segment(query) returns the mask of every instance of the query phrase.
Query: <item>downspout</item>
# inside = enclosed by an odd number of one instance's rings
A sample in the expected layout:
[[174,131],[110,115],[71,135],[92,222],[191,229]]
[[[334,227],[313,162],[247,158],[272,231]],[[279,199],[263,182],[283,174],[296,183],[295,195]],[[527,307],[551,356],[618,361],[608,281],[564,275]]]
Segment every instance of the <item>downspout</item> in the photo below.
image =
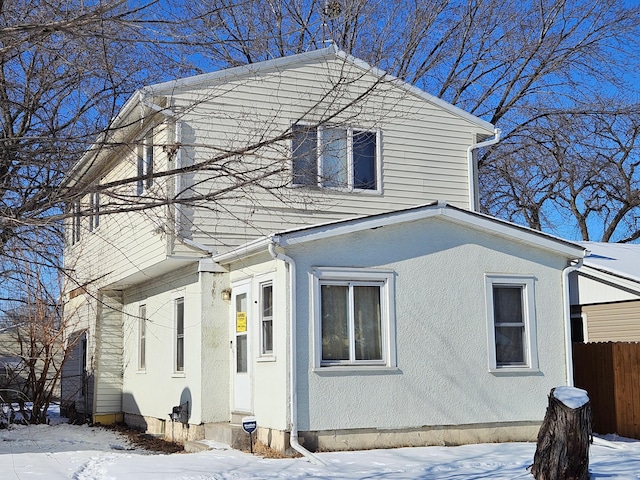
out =
[[328,464],[299,444],[298,440],[297,417],[297,391],[296,368],[296,278],[296,266],[294,260],[283,253],[276,252],[277,237],[271,237],[271,242],[268,247],[270,255],[275,259],[283,261],[287,264],[289,271],[289,296],[288,300],[290,329],[289,330],[289,376],[290,398],[290,443],[291,447],[300,453],[312,463],[319,465],[326,465]]
[[572,345],[571,336],[571,320],[569,286],[569,274],[579,269],[583,263],[583,258],[573,260],[577,263],[571,263],[564,269],[562,274],[563,286],[564,317],[565,335],[566,365],[567,386],[574,387],[573,370]]
[[493,145],[500,141],[501,135],[501,129],[495,127],[494,132],[494,137],[482,142],[470,145],[467,150],[468,170],[469,192],[469,211],[476,211],[476,187],[475,189],[476,181],[476,164],[473,152],[473,150]]

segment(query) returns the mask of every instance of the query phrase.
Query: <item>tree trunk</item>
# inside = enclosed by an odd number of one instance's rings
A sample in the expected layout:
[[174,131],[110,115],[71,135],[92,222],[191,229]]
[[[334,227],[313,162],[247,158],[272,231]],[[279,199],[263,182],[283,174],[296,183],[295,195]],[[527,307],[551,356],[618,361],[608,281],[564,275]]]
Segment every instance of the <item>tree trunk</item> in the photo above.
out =
[[592,440],[592,415],[589,401],[575,408],[571,408],[554,396],[555,387],[549,394],[549,404],[537,438],[537,447],[531,472],[536,480],[588,480],[589,446]]

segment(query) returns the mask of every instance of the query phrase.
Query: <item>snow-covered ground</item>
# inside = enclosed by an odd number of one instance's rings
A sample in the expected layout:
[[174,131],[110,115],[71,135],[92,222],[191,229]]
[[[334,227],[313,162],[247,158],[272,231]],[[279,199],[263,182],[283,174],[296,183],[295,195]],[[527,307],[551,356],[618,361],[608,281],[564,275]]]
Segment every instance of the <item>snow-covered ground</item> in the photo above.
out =
[[[406,479],[451,480],[482,479],[533,479],[527,469],[532,462],[536,446],[532,443],[487,444],[456,447],[431,447],[318,454],[329,466],[316,466],[303,459],[264,459],[233,450],[218,448],[201,453],[158,455],[132,448],[126,439],[113,432],[96,427],[67,425],[54,416],[51,425],[27,426],[15,426],[8,430],[0,430],[0,480],[59,479],[88,480],[163,480],[254,479]],[[607,438],[598,440],[591,448],[590,471],[593,480],[640,479],[640,441]]]

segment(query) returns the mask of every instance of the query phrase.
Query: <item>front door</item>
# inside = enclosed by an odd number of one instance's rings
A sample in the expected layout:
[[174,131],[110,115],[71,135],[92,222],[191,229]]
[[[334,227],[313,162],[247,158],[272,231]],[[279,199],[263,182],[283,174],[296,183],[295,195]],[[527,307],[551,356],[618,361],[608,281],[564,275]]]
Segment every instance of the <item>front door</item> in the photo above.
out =
[[249,284],[233,286],[232,305],[232,331],[234,336],[232,340],[233,372],[233,403],[234,411],[252,413],[251,381],[251,331],[252,325],[249,308],[250,306],[250,300],[249,296],[250,292]]

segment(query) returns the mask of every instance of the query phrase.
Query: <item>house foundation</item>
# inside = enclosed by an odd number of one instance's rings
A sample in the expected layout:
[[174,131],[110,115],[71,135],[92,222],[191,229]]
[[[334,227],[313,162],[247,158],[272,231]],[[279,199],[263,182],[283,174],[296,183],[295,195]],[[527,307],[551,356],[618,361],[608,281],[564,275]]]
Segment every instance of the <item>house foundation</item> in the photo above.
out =
[[452,426],[427,426],[418,428],[396,429],[361,429],[339,430],[307,431],[299,433],[300,444],[310,451],[338,451],[409,447],[436,446],[451,446],[484,443],[519,442],[529,442],[536,441],[541,422],[514,422],[512,423],[480,424]]

